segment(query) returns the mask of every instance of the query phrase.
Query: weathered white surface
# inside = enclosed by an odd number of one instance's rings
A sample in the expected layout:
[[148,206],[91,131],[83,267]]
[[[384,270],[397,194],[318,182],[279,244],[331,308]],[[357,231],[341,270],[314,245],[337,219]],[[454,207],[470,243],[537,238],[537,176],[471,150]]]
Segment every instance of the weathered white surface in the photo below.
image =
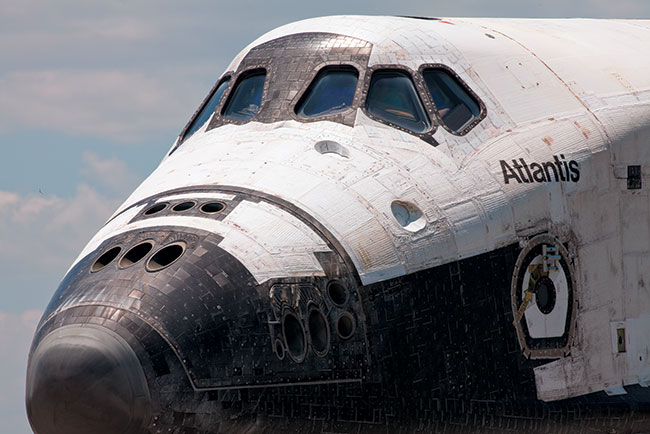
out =
[[[649,331],[650,292],[650,205],[647,190],[650,174],[650,29],[649,21],[448,19],[451,23],[388,17],[329,17],[302,21],[273,30],[252,43],[249,47],[295,32],[328,32],[344,34],[372,42],[371,64],[400,64],[415,70],[423,63],[442,63],[455,70],[487,106],[487,117],[464,137],[455,136],[440,127],[434,136],[440,145],[435,148],[415,137],[369,119],[360,109],[354,128],[324,122],[228,125],[194,134],[134,192],[121,209],[150,196],[176,188],[218,184],[250,188],[287,200],[319,221],[336,237],[351,257],[364,283],[370,283],[487,252],[545,231],[568,243],[575,256],[578,308],[576,337],[569,356],[535,369],[539,398],[550,401],[603,390],[618,394],[625,385],[648,382],[650,367],[645,339]],[[164,224],[204,227],[225,237],[221,245],[243,262],[260,281],[274,276],[322,273],[312,254],[324,247],[313,233],[274,207],[247,204],[222,223],[179,217]],[[529,163],[553,162],[560,155],[579,164],[580,178],[578,182],[505,182],[501,162],[522,159]],[[421,210],[426,225],[418,231],[405,230],[390,212],[393,201],[411,202]],[[81,255],[89,253],[107,237],[135,226],[126,224],[135,211],[129,209],[100,231]],[[629,354],[612,354],[611,323],[624,322],[630,331]],[[627,165],[642,165],[644,189],[627,191]],[[347,157],[315,150],[316,142],[333,140],[346,149]],[[248,48],[237,56],[228,69],[235,70]]]

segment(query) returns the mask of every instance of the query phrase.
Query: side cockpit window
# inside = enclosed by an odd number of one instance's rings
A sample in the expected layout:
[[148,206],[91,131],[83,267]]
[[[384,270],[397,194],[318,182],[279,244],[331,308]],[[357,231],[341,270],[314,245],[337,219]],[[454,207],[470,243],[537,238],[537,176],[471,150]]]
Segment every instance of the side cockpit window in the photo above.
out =
[[223,111],[223,116],[228,119],[238,121],[246,121],[253,117],[260,109],[266,78],[266,70],[255,70],[245,74],[240,77],[231,93]]
[[337,67],[323,69],[318,74],[296,106],[295,111],[296,115],[300,118],[307,119],[330,115],[344,111],[352,106],[357,85],[359,75],[357,70],[351,67]]
[[423,105],[419,97],[414,84],[409,74],[403,71],[395,70],[380,70],[373,73],[370,84],[366,101],[366,109],[373,116],[419,134],[428,131],[431,125]]
[[195,132],[205,124],[214,112],[230,82],[230,77],[224,77],[218,85],[212,94],[191,123],[186,130],[181,141],[184,141],[194,134]]
[[442,123],[450,130],[456,133],[462,133],[464,129],[471,125],[481,114],[481,106],[460,81],[444,68],[430,68],[422,71],[423,78],[433,100]]

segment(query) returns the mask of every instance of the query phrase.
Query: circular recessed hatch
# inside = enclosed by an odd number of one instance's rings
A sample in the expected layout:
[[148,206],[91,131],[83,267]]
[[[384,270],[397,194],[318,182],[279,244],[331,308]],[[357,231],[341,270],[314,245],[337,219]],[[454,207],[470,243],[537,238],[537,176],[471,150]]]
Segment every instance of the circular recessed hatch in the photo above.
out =
[[412,232],[416,232],[422,229],[426,226],[426,220],[421,210],[415,205],[409,202],[399,201],[393,201],[391,205],[391,212],[398,223],[406,230]]
[[346,158],[350,158],[350,152],[343,146],[339,143],[335,141],[328,140],[324,140],[316,143],[314,147],[316,151],[322,154],[335,154],[341,157]]

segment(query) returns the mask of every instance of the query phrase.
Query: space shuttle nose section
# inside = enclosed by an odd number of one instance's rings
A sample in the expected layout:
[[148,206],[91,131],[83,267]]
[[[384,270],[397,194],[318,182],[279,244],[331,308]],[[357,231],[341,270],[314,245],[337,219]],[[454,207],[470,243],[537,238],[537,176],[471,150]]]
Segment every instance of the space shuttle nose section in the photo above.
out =
[[35,434],[135,434],[140,432],[150,416],[150,397],[145,377],[137,357],[127,342],[113,331],[99,326],[85,325],[71,325],[57,329],[44,337],[31,355],[27,375],[26,405],[29,419]]

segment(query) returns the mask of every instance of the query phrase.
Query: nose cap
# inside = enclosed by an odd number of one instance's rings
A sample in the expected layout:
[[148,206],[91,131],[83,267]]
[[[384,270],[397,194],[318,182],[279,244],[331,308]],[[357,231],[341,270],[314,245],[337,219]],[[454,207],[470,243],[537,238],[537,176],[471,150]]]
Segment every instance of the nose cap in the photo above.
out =
[[143,371],[135,353],[124,339],[112,331],[103,327],[90,325],[72,325],[60,328],[45,336],[32,354],[27,372],[26,401],[29,420],[36,434],[135,434],[141,432],[150,415],[150,397]]

